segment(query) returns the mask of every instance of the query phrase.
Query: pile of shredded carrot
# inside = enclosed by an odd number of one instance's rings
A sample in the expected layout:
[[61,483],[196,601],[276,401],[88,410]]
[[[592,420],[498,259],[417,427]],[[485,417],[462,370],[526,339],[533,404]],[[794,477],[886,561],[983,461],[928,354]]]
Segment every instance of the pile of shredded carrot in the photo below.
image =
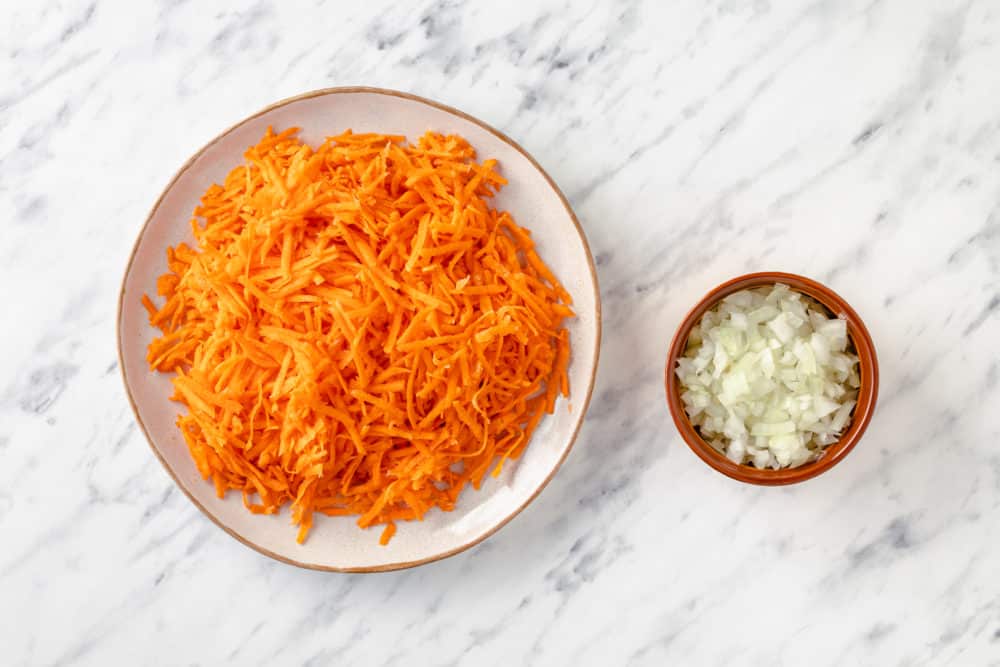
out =
[[433,506],[449,512],[467,483],[478,489],[487,473],[498,475],[505,461],[520,456],[544,413],[552,413],[558,395],[568,396],[569,335],[562,322],[573,315],[570,296],[536,253],[530,234],[489,202],[504,181],[491,159],[477,164],[473,148],[461,137],[427,133],[413,146],[400,136],[343,133],[312,150],[292,128],[275,135],[271,129],[221,184],[209,187],[191,221],[198,248],[182,243],[167,250],[169,270],[156,283],[162,306],[143,296],[151,323],[163,333],[149,345],[147,360],[153,370],[175,373],[173,398],[188,408],[177,420],[200,474],[213,481],[219,496],[238,489],[251,513],[274,514],[289,502],[300,543],[306,539],[316,513],[358,516],[358,526],[384,525],[380,543],[389,542],[399,520],[421,519]]

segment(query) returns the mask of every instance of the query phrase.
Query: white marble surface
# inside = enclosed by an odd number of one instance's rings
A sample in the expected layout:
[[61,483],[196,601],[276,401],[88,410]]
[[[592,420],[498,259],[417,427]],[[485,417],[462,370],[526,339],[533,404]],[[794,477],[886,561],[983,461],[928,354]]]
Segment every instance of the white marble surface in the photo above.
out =
[[[1000,9],[994,0],[747,0],[541,3],[405,2],[328,3],[64,2],[6,3],[0,41],[0,613],[0,664],[371,664],[998,665],[1000,658]],[[145,213],[177,166],[220,129],[276,99],[321,86],[373,84],[412,91],[464,109],[509,133],[537,157],[571,198],[597,257],[604,301],[605,343],[594,401],[576,448],[551,485],[528,510],[479,548],[439,563],[395,574],[346,576],[299,570],[247,550],[209,523],[174,487],[137,430],[117,370],[113,318],[121,272]],[[862,443],[840,466],[796,488],[760,489],[734,483],[702,465],[678,438],[665,409],[661,370],[666,343],[688,305],[719,281],[757,268],[797,271],[831,284],[865,316],[879,349],[883,381],[879,411]]]

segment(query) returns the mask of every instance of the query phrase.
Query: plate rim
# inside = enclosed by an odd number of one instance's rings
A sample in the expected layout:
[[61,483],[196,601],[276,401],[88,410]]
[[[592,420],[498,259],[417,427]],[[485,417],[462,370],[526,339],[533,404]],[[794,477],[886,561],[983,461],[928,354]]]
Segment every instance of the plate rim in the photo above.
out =
[[[118,363],[127,398],[136,421],[154,455],[175,484],[200,512],[232,538],[262,555],[287,564],[310,570],[343,573],[377,573],[407,569],[449,558],[472,548],[494,535],[533,502],[559,470],[573,448],[585,419],[596,381],[602,338],[602,304],[595,262],[585,233],[566,196],[547,172],[519,143],[489,124],[454,107],[414,94],[391,89],[365,86],[341,86],[313,90],[279,100],[242,119],[218,133],[183,163],[166,184],[150,209],[135,239],[121,280],[116,317],[116,338]],[[131,388],[124,361],[122,323],[126,283],[131,272],[139,245],[166,195],[185,172],[207,151],[226,136],[243,125],[269,112],[295,102],[312,98],[345,93],[367,93],[395,97],[417,102],[458,117],[482,128],[521,154],[541,175],[559,199],[573,223],[585,251],[594,291],[596,336],[589,383],[567,446],[549,473],[526,500],[483,534],[456,547],[418,560],[393,562],[375,566],[341,567],[302,561],[278,554],[246,538],[217,518],[181,483],[155,445],[140,415]]]

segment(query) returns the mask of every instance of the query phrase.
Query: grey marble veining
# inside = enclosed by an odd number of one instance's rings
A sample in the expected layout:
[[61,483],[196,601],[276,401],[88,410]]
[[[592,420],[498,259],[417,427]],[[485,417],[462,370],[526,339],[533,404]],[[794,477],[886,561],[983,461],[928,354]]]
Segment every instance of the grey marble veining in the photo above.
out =
[[[1000,665],[1000,63],[1000,6],[989,0],[760,0],[492,3],[442,1],[339,3],[13,2],[0,32],[0,527],[0,664],[373,664]],[[405,89],[458,107],[502,129],[529,149],[566,192],[589,236],[603,288],[605,339],[593,403],[576,448],[537,502],[499,533],[470,552],[414,570],[374,576],[333,575],[292,569],[245,549],[213,526],[173,486],[137,430],[117,372],[113,322],[121,271],[147,210],[178,165],[222,128],[277,99],[318,87],[355,84]],[[661,384],[666,344],[684,312],[706,290],[728,277],[759,268],[801,272],[828,283],[854,305],[871,328],[881,360],[882,389],[879,409],[863,442],[842,464],[796,488],[762,489],[738,485],[707,469],[683,446],[668,417]]]

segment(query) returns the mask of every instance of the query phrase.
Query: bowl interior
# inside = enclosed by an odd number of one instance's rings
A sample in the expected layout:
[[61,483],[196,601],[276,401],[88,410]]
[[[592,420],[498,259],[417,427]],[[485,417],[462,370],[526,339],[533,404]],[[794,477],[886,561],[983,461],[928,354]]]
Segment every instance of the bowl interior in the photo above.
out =
[[[540,491],[567,454],[583,419],[594,381],[600,337],[599,299],[593,262],[582,231],[565,199],[541,168],[513,142],[487,126],[459,112],[412,96],[372,89],[336,89],[311,93],[278,103],[222,133],[182,167],[154,207],[138,239],[123,282],[119,314],[119,353],[126,386],[138,419],[158,457],[185,493],[213,520],[234,537],[268,555],[307,567],[352,571],[384,570],[410,566],[456,553],[480,541],[508,521]],[[490,479],[481,490],[465,489],[454,512],[430,511],[422,522],[402,523],[388,547],[378,546],[379,527],[362,532],[350,517],[318,517],[306,543],[298,546],[288,510],[277,516],[250,515],[237,493],[218,500],[211,483],[201,479],[174,422],[182,406],[167,399],[172,392],[169,376],[149,371],[145,361],[146,348],[154,336],[139,299],[145,291],[155,296],[155,279],[166,270],[165,248],[182,241],[193,242],[188,220],[205,189],[243,161],[243,152],[258,141],[270,124],[277,128],[300,127],[302,139],[316,145],[326,137],[350,128],[357,132],[399,133],[414,141],[427,130],[463,135],[477,151],[477,159],[496,158],[508,184],[496,197],[494,206],[507,210],[532,233],[541,254],[572,296],[577,317],[568,322],[573,355],[568,369],[571,397],[558,403],[555,413],[544,418],[520,460],[506,467],[500,479]]]
[[[781,485],[799,482],[816,476],[839,462],[855,445],[867,427],[873,413],[878,389],[878,366],[873,343],[867,329],[858,315],[840,296],[825,286],[803,276],[776,272],[767,272],[746,275],[726,282],[712,290],[688,313],[674,337],[668,355],[665,376],[668,403],[672,417],[685,441],[700,458],[712,467],[731,478],[750,483],[765,485]],[[837,442],[827,446],[816,461],[798,467],[775,470],[757,468],[732,462],[706,442],[691,423],[680,399],[681,388],[675,372],[678,357],[683,355],[692,328],[700,321],[702,316],[723,298],[740,290],[771,285],[782,283],[812,298],[834,315],[846,320],[849,339],[859,359],[859,370],[861,385],[857,402],[848,428]]]

